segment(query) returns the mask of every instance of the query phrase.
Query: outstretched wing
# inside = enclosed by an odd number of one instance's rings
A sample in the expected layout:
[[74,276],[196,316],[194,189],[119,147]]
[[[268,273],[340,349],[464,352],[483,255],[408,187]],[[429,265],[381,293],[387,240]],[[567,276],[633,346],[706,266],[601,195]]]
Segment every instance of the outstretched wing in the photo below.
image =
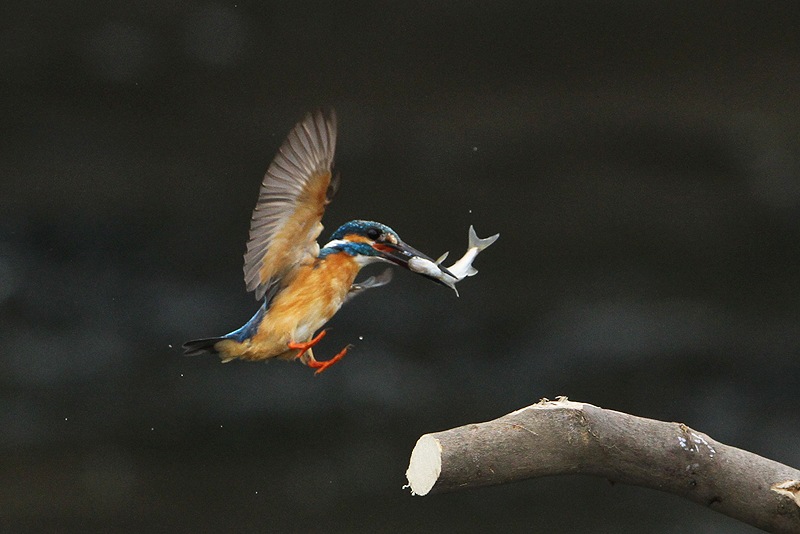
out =
[[332,178],[332,169],[336,140],[336,113],[332,110],[327,114],[321,111],[307,114],[290,132],[268,169],[263,179],[258,200],[252,216],[246,252],[244,256],[244,278],[248,292],[255,290],[256,299],[261,299],[270,287],[289,274],[298,266],[311,261],[318,256],[319,246],[316,241],[322,229],[321,218],[338,185],[338,180]]

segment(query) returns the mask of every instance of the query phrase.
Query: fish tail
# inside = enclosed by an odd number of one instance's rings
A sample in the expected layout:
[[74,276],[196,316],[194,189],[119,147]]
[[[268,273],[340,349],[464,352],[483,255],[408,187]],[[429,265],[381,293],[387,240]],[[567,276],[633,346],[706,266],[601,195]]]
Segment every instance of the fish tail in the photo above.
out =
[[[499,237],[499,233],[489,237],[481,239],[480,237],[479,239],[472,224],[469,229],[469,240],[468,249],[475,248],[480,252],[485,249],[496,241]],[[477,269],[473,274],[477,273]]]
[[193,356],[205,354],[219,354],[219,351],[215,347],[217,343],[226,338],[222,337],[215,337],[213,338],[206,338],[188,341],[181,346],[184,350],[184,355],[189,356]]

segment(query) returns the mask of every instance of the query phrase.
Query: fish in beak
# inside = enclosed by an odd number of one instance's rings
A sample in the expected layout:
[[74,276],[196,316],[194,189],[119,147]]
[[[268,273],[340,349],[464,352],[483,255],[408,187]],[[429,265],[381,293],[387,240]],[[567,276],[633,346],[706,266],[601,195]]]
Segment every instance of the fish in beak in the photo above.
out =
[[[433,259],[402,241],[398,240],[397,243],[385,242],[377,242],[372,245],[375,250],[379,252],[382,258],[426,277],[440,284],[447,286],[445,275],[456,278],[449,270],[442,266],[437,264]],[[436,269],[430,269],[423,271],[415,270],[413,267],[421,261],[427,262],[431,265],[435,265]]]
[[408,261],[407,266],[410,270],[432,279],[454,290],[458,297],[458,291],[454,285],[467,277],[474,276],[478,271],[471,265],[478,254],[487,248],[499,238],[498,234],[482,239],[477,236],[473,226],[469,227],[468,247],[464,256],[448,268],[441,265],[449,253],[443,254],[436,262],[425,256],[415,256]]

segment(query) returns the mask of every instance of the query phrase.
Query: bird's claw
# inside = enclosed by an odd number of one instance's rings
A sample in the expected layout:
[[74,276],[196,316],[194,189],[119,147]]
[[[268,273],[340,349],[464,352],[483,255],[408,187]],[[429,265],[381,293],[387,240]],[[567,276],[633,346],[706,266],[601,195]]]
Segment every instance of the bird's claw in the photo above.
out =
[[323,372],[329,367],[343,358],[348,351],[348,350],[352,348],[352,345],[348,345],[332,358],[328,360],[324,361],[320,361],[313,359],[306,362],[307,366],[317,369],[315,372],[315,376]]
[[297,350],[301,351],[294,357],[299,360],[306,352],[320,342],[322,338],[326,335],[328,329],[324,329],[317,334],[314,338],[307,342],[289,342],[287,345],[289,349]]

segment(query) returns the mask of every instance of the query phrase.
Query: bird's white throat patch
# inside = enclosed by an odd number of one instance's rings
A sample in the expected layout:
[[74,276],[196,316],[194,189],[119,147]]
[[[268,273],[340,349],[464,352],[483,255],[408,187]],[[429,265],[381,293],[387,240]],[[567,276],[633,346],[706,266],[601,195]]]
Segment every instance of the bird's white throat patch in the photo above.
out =
[[338,245],[343,245],[347,243],[348,243],[348,241],[339,239],[340,240],[333,240],[325,244],[323,248],[333,248],[337,246]]

